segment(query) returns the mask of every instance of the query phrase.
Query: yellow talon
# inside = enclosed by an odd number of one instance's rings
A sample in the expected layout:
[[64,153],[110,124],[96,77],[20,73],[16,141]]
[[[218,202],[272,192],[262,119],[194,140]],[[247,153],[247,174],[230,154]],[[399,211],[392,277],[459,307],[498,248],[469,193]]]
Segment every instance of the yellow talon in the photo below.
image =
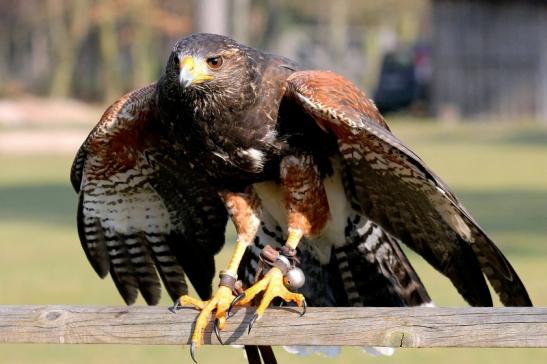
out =
[[213,296],[208,301],[202,301],[186,295],[179,298],[179,303],[182,305],[190,305],[197,309],[201,310],[196,321],[191,341],[193,350],[199,347],[203,341],[203,333],[212,314],[212,312],[216,310],[215,318],[217,319],[219,329],[223,329],[226,319],[226,314],[229,307],[234,298],[231,289],[225,286],[220,286]]
[[198,299],[192,297],[188,295],[184,295],[179,298],[179,304],[182,306],[186,305],[190,305],[199,310],[203,310],[205,306],[208,301],[202,301]]
[[250,325],[249,332],[253,323],[257,321],[262,315],[275,297],[279,297],[288,302],[295,302],[300,307],[306,307],[305,299],[302,294],[291,292],[285,287],[283,279],[283,273],[277,267],[272,267],[264,277],[244,292],[244,298],[240,300],[238,304],[244,305],[250,303],[256,295],[264,291],[263,296]]

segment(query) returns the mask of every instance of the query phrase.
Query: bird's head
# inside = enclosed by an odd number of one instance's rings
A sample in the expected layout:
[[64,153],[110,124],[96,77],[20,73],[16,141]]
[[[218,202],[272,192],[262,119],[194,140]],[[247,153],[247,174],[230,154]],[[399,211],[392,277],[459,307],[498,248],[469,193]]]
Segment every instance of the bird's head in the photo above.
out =
[[206,116],[214,112],[240,109],[254,100],[254,86],[259,74],[256,65],[255,57],[251,55],[252,49],[241,45],[226,36],[200,33],[191,35],[179,41],[174,47],[166,66],[164,77],[166,86],[171,90],[170,94],[171,102],[175,98],[190,110],[198,110]]

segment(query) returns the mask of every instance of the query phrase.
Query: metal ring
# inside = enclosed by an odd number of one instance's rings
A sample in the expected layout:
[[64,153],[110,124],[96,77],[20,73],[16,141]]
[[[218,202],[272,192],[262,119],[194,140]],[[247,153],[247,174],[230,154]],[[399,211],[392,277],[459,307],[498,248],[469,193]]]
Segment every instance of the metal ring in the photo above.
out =
[[291,268],[291,264],[288,258],[285,256],[281,254],[277,256],[277,259],[275,260],[280,261],[284,264],[290,269]]

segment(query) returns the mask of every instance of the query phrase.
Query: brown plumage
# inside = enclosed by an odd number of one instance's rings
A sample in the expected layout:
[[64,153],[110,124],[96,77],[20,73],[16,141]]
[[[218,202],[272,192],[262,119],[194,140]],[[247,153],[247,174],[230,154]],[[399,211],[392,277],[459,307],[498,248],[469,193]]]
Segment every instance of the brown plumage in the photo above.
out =
[[[158,83],[130,93],[108,109],[77,154],[71,175],[74,187],[80,194],[78,222],[81,242],[92,265],[102,278],[109,270],[125,301],[132,303],[139,289],[149,303],[157,302],[160,289],[156,269],[173,299],[186,292],[185,272],[203,299],[210,297],[215,254],[223,244],[227,207],[239,233],[237,247],[227,271],[252,284],[260,250],[265,244],[297,246],[307,281],[302,290],[310,304],[331,306],[342,305],[402,306],[431,303],[427,292],[398,244],[405,243],[451,280],[463,297],[472,305],[492,305],[484,273],[505,305],[532,305],[527,293],[514,269],[443,182],[414,153],[393,135],[371,100],[351,82],[331,72],[301,70],[293,61],[244,46],[226,37],[208,34],[196,34],[177,42]],[[201,312],[191,350],[193,354],[201,338],[200,333],[215,306],[220,319],[231,298],[225,289],[213,298],[218,304]],[[301,296],[286,294],[301,305]],[[272,273],[270,285],[279,284]]]
[[418,157],[383,126],[385,122],[372,103],[364,94],[348,81],[333,73],[308,71],[293,74],[288,78],[289,94],[308,111],[323,128],[334,133],[349,172],[346,176],[349,194],[359,205],[360,209],[365,215],[416,251],[451,280],[466,300],[475,305],[491,305],[490,296],[482,275],[481,269],[488,278],[504,304],[511,306],[531,305],[528,295],[516,273],[507,260],[477,224],[442,180],[431,171]]
[[188,275],[201,298],[208,298],[211,293],[211,283],[214,273],[213,255],[220,250],[224,242],[224,232],[227,216],[224,208],[214,190],[210,188],[201,174],[189,167],[188,161],[184,157],[184,149],[173,140],[158,121],[155,105],[156,85],[150,85],[126,95],[108,108],[79,150],[72,166],[71,179],[74,188],[80,195],[78,210],[78,231],[82,245],[91,264],[99,276],[103,277],[110,273],[121,295],[128,304],[134,303],[139,289],[148,303],[155,304],[160,299],[161,286],[156,269],[172,299],[176,299],[188,291],[184,273]]

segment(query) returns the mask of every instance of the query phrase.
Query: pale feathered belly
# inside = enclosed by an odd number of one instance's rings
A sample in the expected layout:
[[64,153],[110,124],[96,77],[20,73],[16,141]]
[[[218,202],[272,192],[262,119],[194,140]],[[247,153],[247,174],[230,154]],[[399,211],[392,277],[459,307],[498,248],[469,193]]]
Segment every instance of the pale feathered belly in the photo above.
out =
[[[348,223],[348,218],[355,214],[350,205],[345,193],[340,172],[340,168],[339,161],[334,158],[331,160],[334,172],[331,176],[325,178],[323,181],[329,207],[329,219],[321,231],[310,239],[310,248],[314,250],[316,256],[322,264],[328,263],[333,246],[336,247],[344,245],[346,241],[345,231]],[[268,181],[254,184],[253,186],[261,200],[263,208],[269,212],[283,230],[286,236],[288,226],[287,221],[287,211],[281,186],[277,183]]]

